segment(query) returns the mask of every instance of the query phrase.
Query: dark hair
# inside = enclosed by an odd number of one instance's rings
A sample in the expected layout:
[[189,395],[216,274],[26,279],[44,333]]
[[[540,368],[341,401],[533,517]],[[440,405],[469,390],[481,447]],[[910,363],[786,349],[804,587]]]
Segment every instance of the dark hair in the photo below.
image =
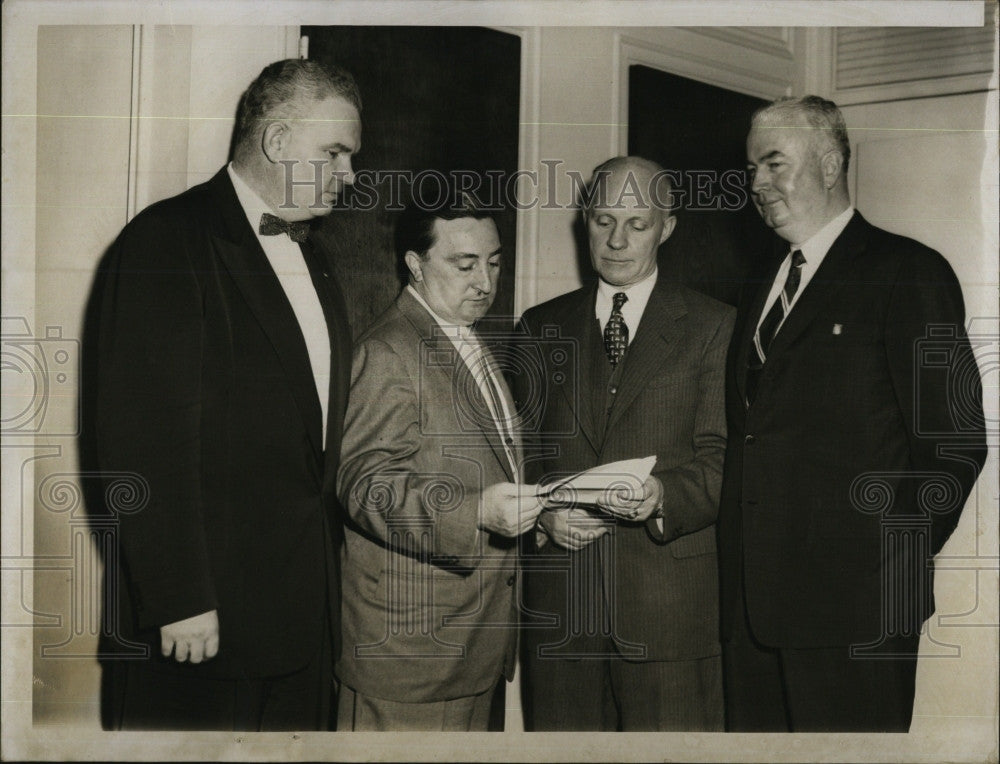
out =
[[361,98],[353,76],[345,70],[335,65],[316,60],[287,59],[272,63],[265,67],[242,95],[239,103],[234,131],[233,145],[236,152],[252,143],[262,122],[272,118],[294,116],[303,101],[316,101],[331,97],[341,97],[361,111]]
[[422,259],[426,259],[428,251],[434,246],[436,239],[434,229],[435,221],[440,220],[448,221],[465,218],[484,219],[494,219],[491,211],[481,206],[473,196],[463,191],[459,191],[447,183],[432,202],[427,204],[414,189],[411,200],[400,214],[396,223],[394,235],[398,272],[403,284],[409,281],[409,271],[405,262],[405,253],[412,251],[418,254]]
[[817,130],[829,147],[840,152],[843,158],[842,171],[846,176],[849,165],[851,152],[846,123],[840,110],[834,102],[814,95],[806,95],[798,97],[787,96],[776,99],[775,101],[756,110],[751,117],[751,125],[756,126],[765,118],[780,114],[796,114],[804,116],[811,127]]

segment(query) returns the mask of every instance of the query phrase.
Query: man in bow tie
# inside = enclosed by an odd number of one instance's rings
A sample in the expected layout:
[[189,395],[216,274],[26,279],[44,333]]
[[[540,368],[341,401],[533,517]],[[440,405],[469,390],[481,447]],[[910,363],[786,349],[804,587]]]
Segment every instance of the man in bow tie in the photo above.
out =
[[946,259],[915,241],[873,227],[851,206],[846,176],[851,153],[844,118],[835,104],[815,96],[780,100],[754,113],[747,145],[752,197],[766,225],[778,235],[765,271],[745,285],[728,358],[726,402],[729,437],[718,527],[727,724],[732,731],[906,732],[910,726],[920,632],[933,610],[933,558],[954,528],[986,455],[980,376],[965,332],[962,290]]
[[549,507],[540,517],[537,544],[525,562],[524,658],[527,726],[535,730],[670,731],[722,729],[721,663],[717,629],[717,580],[714,530],[726,437],[723,407],[723,370],[734,310],[667,279],[657,267],[658,246],[671,235],[677,220],[670,212],[671,188],[664,168],[639,157],[615,157],[594,169],[583,211],[591,261],[599,280],[526,311],[514,386],[523,417],[530,481],[544,481],[619,460],[656,456],[654,471],[635,497],[608,496],[599,505],[572,504]]
[[317,61],[285,60],[267,66],[241,97],[235,129],[233,161],[206,183],[149,207],[128,224],[108,253],[99,285],[98,453],[102,470],[135,473],[149,484],[149,503],[140,511],[121,517],[118,535],[122,564],[112,575],[121,604],[120,636],[148,647],[147,659],[107,662],[108,724],[117,728],[234,729],[325,729],[330,715],[333,660],[338,649],[339,583],[334,550],[339,543],[334,485],[349,378],[351,339],[343,297],[324,254],[309,237],[311,220],[328,214],[344,187],[353,182],[351,158],[360,148],[360,98],[351,74]]

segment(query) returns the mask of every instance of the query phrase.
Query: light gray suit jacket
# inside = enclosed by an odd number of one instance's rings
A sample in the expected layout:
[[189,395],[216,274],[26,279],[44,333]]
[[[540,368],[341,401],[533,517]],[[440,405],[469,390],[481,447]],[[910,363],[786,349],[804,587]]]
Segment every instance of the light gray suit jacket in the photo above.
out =
[[[512,677],[517,637],[515,542],[479,529],[481,492],[490,485],[514,480],[502,442],[476,383],[453,344],[422,305],[406,290],[359,340],[355,352],[337,492],[348,514],[342,558],[343,604],[343,650],[336,669],[339,679],[357,692],[384,699],[405,702],[436,702],[488,691],[502,674]],[[516,458],[520,462],[520,443],[511,444]]]

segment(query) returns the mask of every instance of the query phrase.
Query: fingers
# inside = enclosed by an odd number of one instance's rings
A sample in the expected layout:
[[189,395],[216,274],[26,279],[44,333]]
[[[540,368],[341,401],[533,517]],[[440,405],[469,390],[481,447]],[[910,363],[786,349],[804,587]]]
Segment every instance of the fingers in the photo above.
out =
[[164,629],[161,629],[161,652],[163,656],[169,658],[174,649],[175,641]]
[[573,551],[579,551],[590,545],[599,538],[609,532],[609,526],[603,526],[595,528],[578,529],[571,526],[564,546]]
[[199,663],[212,658],[219,652],[219,630],[217,613],[213,610],[181,621],[169,624],[160,628],[162,656],[169,658],[172,654],[177,662]]
[[205,640],[200,639],[186,640],[162,640],[161,650],[164,657],[170,657],[172,651],[176,661],[180,663],[189,661],[193,664],[197,664],[214,657],[218,653],[219,643],[218,634]]
[[535,525],[538,517],[544,509],[544,503],[538,499],[528,500],[520,500],[519,513],[520,525],[523,533]]
[[216,633],[208,638],[205,643],[205,660],[210,659],[215,657],[219,649],[219,635]]
[[561,547],[578,552],[612,530],[613,524],[601,520],[588,512],[577,510],[571,510],[566,512],[550,513],[543,515],[542,525],[553,541]]
[[540,491],[544,490],[541,486],[534,484],[525,484],[504,482],[506,483],[499,483],[494,486],[500,495],[507,497],[536,497]]
[[189,643],[185,640],[178,640],[175,644],[175,650],[174,657],[177,662],[182,663],[187,660],[189,653]]

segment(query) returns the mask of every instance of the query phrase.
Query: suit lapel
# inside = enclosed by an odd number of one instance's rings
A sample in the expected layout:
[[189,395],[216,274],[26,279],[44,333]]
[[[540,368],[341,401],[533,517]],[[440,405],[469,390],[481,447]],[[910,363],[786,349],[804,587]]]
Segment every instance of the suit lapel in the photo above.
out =
[[853,261],[865,248],[868,236],[868,224],[856,211],[848,225],[831,247],[813,277],[805,288],[775,336],[768,350],[768,358],[780,355],[810,324],[835,293],[854,279]]
[[[466,401],[463,408],[471,414],[474,422],[478,426],[509,481],[514,481],[514,475],[498,430],[477,382],[460,356],[456,360],[456,373],[458,377],[458,382],[455,388],[459,395],[464,395]],[[517,451],[512,447],[512,453]]]
[[[421,363],[420,374],[444,374],[442,383],[448,391],[447,401],[454,405],[460,434],[465,432],[463,428],[470,425],[477,427],[491,448],[505,475],[512,481],[514,477],[498,431],[476,381],[454,344],[424,307],[404,288],[396,304],[400,311],[410,322],[426,347],[426,352],[420,352]],[[452,363],[424,363],[425,359],[453,359]],[[426,400],[420,399],[419,406],[429,405]]]
[[663,365],[677,352],[683,331],[683,318],[687,313],[686,305],[678,287],[667,283],[661,276],[651,293],[634,338],[627,351],[617,399],[612,409],[605,431],[610,433],[636,397]]
[[736,361],[736,373],[737,387],[740,400],[746,401],[746,373],[749,356],[757,324],[761,317],[764,305],[782,261],[786,255],[787,244],[783,250],[781,245],[776,244],[770,263],[763,271],[757,282],[756,288],[750,296],[750,306],[746,313],[744,323],[739,327],[740,334],[737,346],[738,354]]
[[332,488],[339,462],[343,415],[346,408],[347,394],[350,384],[350,360],[352,356],[351,329],[343,294],[329,264],[310,238],[300,245],[324,313],[330,344],[330,377],[328,395],[327,440],[325,446],[324,487]]
[[268,339],[281,364],[289,387],[298,407],[316,459],[314,467],[321,467],[320,456],[323,452],[321,410],[306,344],[294,313],[283,290],[249,224],[224,168],[212,182],[222,220],[220,231],[212,236],[213,246]]
[[[491,367],[493,377],[496,382],[505,405],[512,418],[510,429],[513,443],[510,447],[514,462],[519,472],[523,470],[523,455],[521,437],[521,423],[514,401],[501,369],[498,365],[491,349],[486,341],[480,337],[483,350]],[[505,450],[502,455],[502,463],[511,481],[516,482],[516,476],[507,466],[508,459]]]
[[559,392],[576,418],[582,433],[597,454],[600,449],[593,404],[593,385],[595,378],[595,363],[608,363],[603,355],[593,352],[597,342],[598,324],[595,313],[596,285],[585,291],[580,300],[557,321],[565,338],[573,342],[577,356],[577,366],[571,372],[577,378],[559,386]]

